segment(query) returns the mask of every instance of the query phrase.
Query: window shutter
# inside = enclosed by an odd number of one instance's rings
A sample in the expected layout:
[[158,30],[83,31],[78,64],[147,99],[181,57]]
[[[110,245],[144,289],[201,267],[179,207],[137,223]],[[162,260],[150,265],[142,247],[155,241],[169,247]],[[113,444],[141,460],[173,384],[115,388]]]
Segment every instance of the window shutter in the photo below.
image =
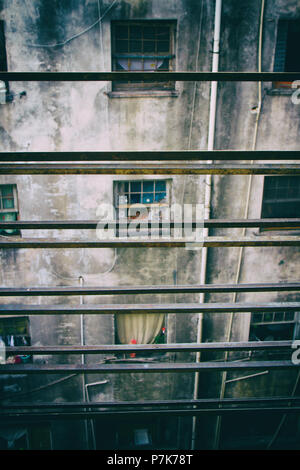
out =
[[285,70],[286,52],[287,43],[288,25],[288,21],[286,20],[279,20],[278,25],[276,46],[274,62],[274,72],[284,72]]

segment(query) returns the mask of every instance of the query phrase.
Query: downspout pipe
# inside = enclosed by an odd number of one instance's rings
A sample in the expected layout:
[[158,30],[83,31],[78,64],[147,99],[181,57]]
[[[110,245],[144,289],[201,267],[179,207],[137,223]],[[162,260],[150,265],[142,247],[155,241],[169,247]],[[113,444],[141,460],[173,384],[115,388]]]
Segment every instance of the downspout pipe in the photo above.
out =
[[[262,72],[262,50],[263,30],[263,26],[265,7],[265,0],[261,0],[259,25],[258,48],[258,53],[257,66],[258,72]],[[255,123],[252,147],[253,152],[256,148],[259,122],[261,113],[262,103],[262,82],[258,82],[257,94],[258,98],[257,113]],[[249,210],[253,175],[250,175],[248,185],[245,208],[244,218],[247,219]],[[221,429],[222,417],[218,415],[217,422],[214,449],[219,449]],[[235,283],[238,284],[240,280],[242,261],[244,250],[242,246],[239,251],[239,256]],[[220,400],[225,397],[226,384],[228,383],[227,378],[227,371],[224,371],[222,375],[222,379],[220,395]],[[233,323],[233,313],[230,313],[229,320],[229,324],[226,338],[226,342],[230,341]],[[235,303],[237,298],[237,291],[233,295],[233,303]],[[226,351],[224,358],[226,362],[228,358],[228,351]],[[246,232],[246,228],[243,227],[242,236],[245,236]],[[253,160],[249,163],[254,164]]]
[[[81,346],[85,346],[84,322],[84,318],[82,313],[80,316],[80,342]],[[84,373],[82,375],[82,392],[83,400],[86,401],[86,377]],[[86,448],[89,449],[89,442],[88,429],[87,420],[84,420],[85,434],[86,444]],[[84,284],[84,280],[83,276],[79,276],[79,282],[81,288]],[[85,357],[83,353],[81,356],[81,364],[84,365],[85,363]],[[80,305],[83,305],[84,302],[82,294],[80,297]],[[85,411],[87,411],[86,408]]]
[[[221,25],[222,0],[216,0],[215,8],[214,29],[213,54],[212,63],[212,72],[218,72],[219,66],[220,35]],[[211,83],[209,116],[208,141],[207,150],[212,151],[214,147],[215,126],[216,120],[217,88],[218,83],[215,81]],[[204,219],[210,219],[211,192],[212,175],[206,175],[205,181],[204,214]],[[206,284],[207,253],[207,248],[203,246],[202,250],[200,274],[200,284]],[[201,342],[202,336],[202,312],[199,315],[198,321],[197,342]],[[191,450],[195,449],[196,427],[196,417],[193,417],[192,437]],[[199,377],[198,371],[195,375],[194,390],[193,398],[198,399]],[[205,303],[205,294],[201,293],[199,297],[199,303]],[[200,352],[198,352],[196,356],[196,362],[200,362]],[[204,229],[204,237],[208,237],[208,229]],[[206,162],[212,165],[212,159]]]

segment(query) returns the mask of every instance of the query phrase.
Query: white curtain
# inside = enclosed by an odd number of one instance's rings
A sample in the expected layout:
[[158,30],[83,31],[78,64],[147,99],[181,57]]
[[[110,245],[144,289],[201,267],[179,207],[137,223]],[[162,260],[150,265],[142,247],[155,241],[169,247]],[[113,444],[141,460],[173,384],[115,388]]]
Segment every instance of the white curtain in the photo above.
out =
[[163,325],[164,319],[164,314],[120,314],[116,316],[117,330],[119,339],[122,344],[130,344],[132,340],[135,340],[137,344],[146,344],[153,343],[154,339],[159,333]]

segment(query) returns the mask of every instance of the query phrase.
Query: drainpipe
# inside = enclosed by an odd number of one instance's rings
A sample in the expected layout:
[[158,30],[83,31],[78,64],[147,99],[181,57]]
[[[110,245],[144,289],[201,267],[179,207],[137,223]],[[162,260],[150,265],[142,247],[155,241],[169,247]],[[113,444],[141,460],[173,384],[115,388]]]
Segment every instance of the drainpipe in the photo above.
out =
[[[221,22],[222,0],[216,0],[215,9],[214,34],[212,68],[212,72],[218,72],[219,64],[219,55],[220,33]],[[211,151],[214,149],[214,141],[216,114],[217,92],[217,82],[213,81],[211,86],[209,118],[208,139],[208,150]],[[209,219],[210,215],[211,191],[212,175],[206,175],[205,182],[205,192],[204,215],[204,219]],[[202,250],[200,276],[200,284],[205,284],[206,280],[207,254],[207,248],[203,246]],[[200,313],[198,319],[197,343],[201,342],[202,334],[202,324],[203,314]],[[193,418],[191,450],[195,449],[196,427],[196,417]],[[195,372],[194,393],[193,398],[198,399],[199,377],[199,372]],[[205,303],[205,294],[201,293],[199,297],[199,303]],[[200,362],[200,352],[197,352],[196,357],[196,362]],[[204,229],[203,234],[205,239],[208,235],[208,229]],[[212,160],[206,162],[211,165]]]
[[[258,43],[258,53],[257,66],[258,72],[262,72],[262,50],[263,28],[263,24],[265,5],[265,0],[261,0]],[[252,146],[252,150],[253,152],[256,148],[259,121],[261,113],[262,101],[262,83],[258,82],[257,94],[258,96],[258,104],[256,108],[256,116]],[[244,219],[247,219],[249,210],[253,175],[250,175],[248,185],[245,208]],[[217,420],[214,449],[219,449],[221,429],[222,417],[218,415]],[[238,284],[240,279],[242,260],[244,249],[242,246],[239,251],[239,256],[235,283]],[[222,379],[220,395],[220,400],[225,397],[226,384],[230,381],[227,380],[227,371],[224,371],[222,375]],[[229,320],[229,324],[226,338],[226,342],[230,341],[233,323],[233,313],[230,313]],[[237,291],[233,295],[233,303],[235,303],[237,298]],[[224,358],[226,362],[228,358],[228,351],[226,351]],[[242,236],[245,236],[246,228],[243,228],[242,232]],[[253,160],[249,163],[254,164]]]
[[[80,317],[80,342],[81,346],[85,346],[84,329],[84,321],[83,314],[81,314]],[[83,401],[86,401],[86,380],[85,373],[82,373],[82,389]],[[87,420],[85,420],[84,423],[85,427],[86,445],[87,449],[89,449],[89,444],[88,429]],[[83,287],[84,282],[84,278],[81,276],[79,276],[79,281],[80,287]],[[84,365],[85,363],[85,357],[83,353],[81,356],[81,364]],[[84,304],[83,303],[83,297],[81,294],[80,299],[80,305]]]

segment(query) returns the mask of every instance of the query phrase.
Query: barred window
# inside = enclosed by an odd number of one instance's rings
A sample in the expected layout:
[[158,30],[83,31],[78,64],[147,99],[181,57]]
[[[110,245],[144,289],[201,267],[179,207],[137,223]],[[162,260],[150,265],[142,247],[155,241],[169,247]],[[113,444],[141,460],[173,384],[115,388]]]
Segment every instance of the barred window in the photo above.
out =
[[143,204],[147,209],[146,217],[159,219],[159,213],[165,209],[163,208],[169,208],[170,202],[170,182],[166,180],[147,180],[139,181],[133,180],[131,181],[119,181],[115,182],[115,206],[118,212],[118,218],[121,219],[128,218],[128,219],[136,217],[136,214],[138,210],[135,205],[138,204]]
[[294,339],[295,333],[295,327],[297,323],[297,313],[288,311],[284,312],[264,312],[252,313],[250,331],[250,340],[269,341],[289,340]]
[[[300,33],[300,20],[288,20],[282,19],[278,21],[277,37],[274,64],[274,72],[300,72],[300,57],[299,53]],[[290,88],[292,82],[274,82],[273,87],[276,88]]]
[[[264,180],[264,184],[262,208],[262,218],[295,218],[300,217],[300,176],[266,176]],[[279,230],[279,228],[274,228],[264,228],[261,230]]]
[[[124,21],[112,22],[112,66],[114,71],[148,72],[167,71],[173,71],[175,67],[175,31],[176,23],[162,20],[158,21],[147,20],[149,21],[132,21],[128,22]],[[175,88],[175,82],[159,82],[159,78],[157,82],[143,81],[136,80],[113,82],[113,89],[118,91],[127,90],[147,90],[151,89],[166,90],[171,90]]]
[[[29,317],[18,317],[8,316],[0,319],[0,339],[6,347],[25,346],[30,346],[31,342],[29,326]],[[18,363],[22,362],[26,363],[32,361],[32,356],[29,356],[6,354],[6,363]]]

